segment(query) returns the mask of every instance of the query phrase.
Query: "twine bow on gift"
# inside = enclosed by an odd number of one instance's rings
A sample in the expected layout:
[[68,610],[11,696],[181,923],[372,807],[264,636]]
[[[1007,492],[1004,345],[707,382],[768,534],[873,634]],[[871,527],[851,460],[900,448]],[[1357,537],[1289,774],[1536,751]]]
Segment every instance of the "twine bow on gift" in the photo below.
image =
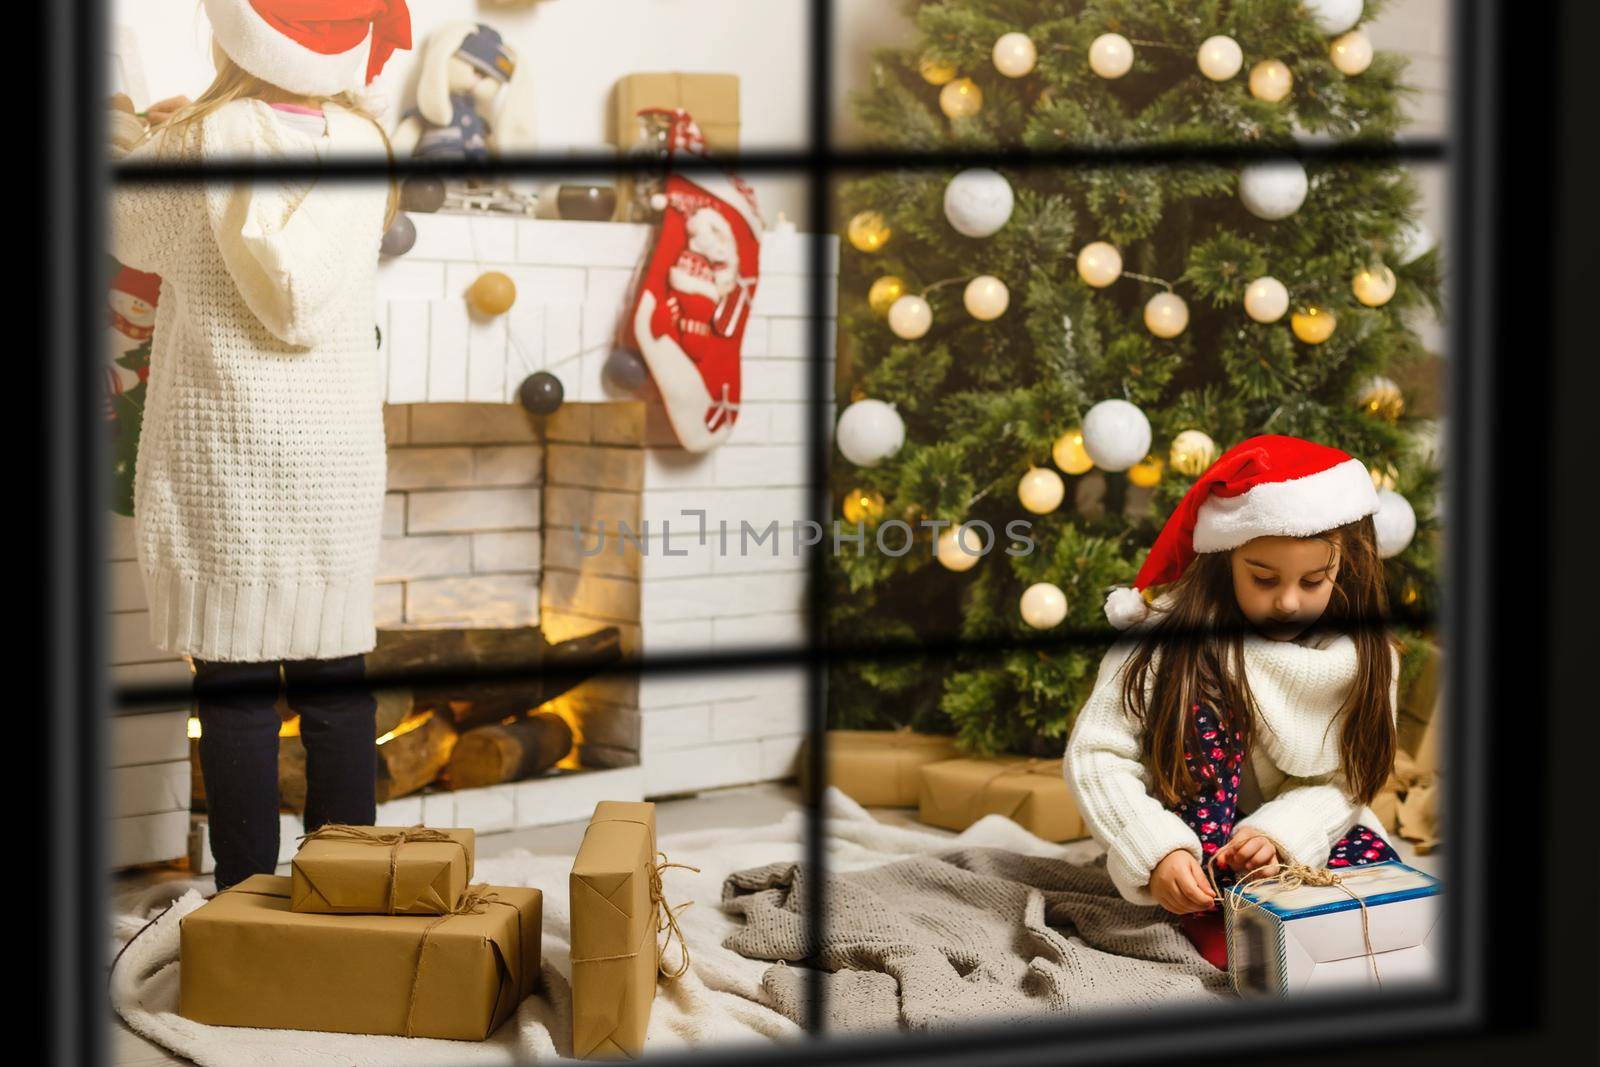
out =
[[[688,971],[691,960],[686,938],[677,920],[677,912],[693,905],[693,900],[674,905],[668,904],[665,898],[661,872],[671,868],[687,869],[698,874],[702,869],[690,865],[671,862],[664,852],[658,850],[655,854],[659,861],[651,864],[648,869],[650,899],[656,915],[655,936],[666,930],[668,937],[657,945],[657,971],[663,979],[670,981],[680,978]],[[637,958],[640,949],[631,952],[604,956],[572,957],[571,964]],[[681,953],[678,966],[669,970],[665,964],[666,952],[676,937]],[[591,822],[589,829],[608,822],[623,822],[646,826],[650,825],[639,820],[621,819],[608,819],[601,822]]]
[[1031,757],[1020,763],[1007,764],[986,779],[969,801],[969,821],[974,822],[980,817],[987,804],[990,789],[999,779],[1011,776],[1026,776],[1033,775],[1056,776],[1060,774],[1060,760],[1048,760],[1035,757]]
[[330,823],[299,837],[302,847],[307,842],[320,839],[350,840],[388,846],[390,850],[386,904],[386,914],[396,914],[399,850],[407,843],[428,842],[457,844],[469,860],[470,855],[465,842],[442,831],[417,824],[413,826],[385,832],[372,827]]
[[[1330,869],[1282,861],[1253,868],[1241,875],[1237,881],[1225,890],[1220,890],[1213,871],[1219,852],[1212,854],[1204,869],[1215,898],[1233,907],[1235,911],[1262,907],[1261,902],[1244,895],[1243,886],[1248,882],[1258,894],[1289,891],[1305,886],[1318,887],[1337,887],[1355,901],[1360,911],[1365,953],[1371,967],[1375,983],[1381,988],[1381,980],[1370,936],[1369,911],[1364,899],[1343,881],[1339,874]],[[1267,867],[1276,865],[1276,873],[1266,874]]]

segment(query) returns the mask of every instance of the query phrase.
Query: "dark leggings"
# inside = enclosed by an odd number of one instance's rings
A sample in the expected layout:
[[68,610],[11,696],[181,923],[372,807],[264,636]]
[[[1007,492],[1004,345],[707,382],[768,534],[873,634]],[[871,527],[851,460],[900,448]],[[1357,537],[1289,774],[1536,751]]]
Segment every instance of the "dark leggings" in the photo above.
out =
[[[278,742],[281,717],[275,705],[280,687],[280,663],[223,663],[195,660],[195,691],[201,730],[199,744],[217,889],[222,890],[256,873],[271,873],[276,869],[279,847]],[[306,750],[307,793],[304,820],[307,833],[329,822],[370,825],[375,821],[375,699],[361,683],[365,675],[360,655],[335,659],[282,662],[282,680],[290,707],[300,715],[300,734]]]

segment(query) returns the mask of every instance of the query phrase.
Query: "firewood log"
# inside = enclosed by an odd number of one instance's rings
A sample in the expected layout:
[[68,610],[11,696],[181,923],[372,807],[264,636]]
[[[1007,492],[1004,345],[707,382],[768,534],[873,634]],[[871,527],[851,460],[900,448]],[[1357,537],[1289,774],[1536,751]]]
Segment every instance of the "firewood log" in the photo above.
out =
[[471,788],[519,780],[535,775],[555,765],[571,751],[573,740],[572,730],[563,719],[553,713],[541,712],[505,722],[476,728],[461,734],[449,761],[448,779],[451,789]]
[[418,791],[433,781],[448,764],[457,740],[457,733],[445,717],[437,713],[428,712],[404,722],[377,746],[378,754],[377,798],[380,803]]

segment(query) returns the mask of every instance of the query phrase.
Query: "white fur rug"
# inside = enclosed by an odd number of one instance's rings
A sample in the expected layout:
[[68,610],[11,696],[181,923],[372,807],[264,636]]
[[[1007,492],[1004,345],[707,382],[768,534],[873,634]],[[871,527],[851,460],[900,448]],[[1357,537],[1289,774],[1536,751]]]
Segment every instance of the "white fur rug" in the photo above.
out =
[[[522,1002],[516,1015],[487,1040],[477,1043],[394,1037],[208,1026],[177,1016],[179,919],[204,903],[201,893],[212,889],[210,878],[156,886],[125,904],[113,927],[116,951],[176,897],[174,905],[130,946],[115,967],[111,983],[112,1006],[137,1033],[205,1067],[262,1067],[291,1064],[354,1067],[400,1064],[508,1064],[570,1055],[569,856],[538,856],[519,850],[477,862],[474,879],[498,885],[539,887],[544,893],[542,990]],[[775,825],[752,829],[712,830],[663,837],[659,844],[673,862],[699,867],[701,873],[671,868],[663,876],[668,901],[697,900],[679,916],[692,952],[692,967],[682,979],[660,985],[648,1030],[647,1051],[659,1052],[698,1046],[790,1040],[802,1035],[795,1025],[765,1004],[760,984],[768,962],[744,959],[721,945],[737,921],[718,908],[722,884],[731,872],[805,857],[805,815],[797,811]],[[1085,861],[1098,850],[1088,841],[1064,846],[1045,843],[1001,816],[988,816],[956,838],[930,831],[884,825],[838,791],[829,789],[828,852],[831,870],[858,869],[949,849],[954,842]]]

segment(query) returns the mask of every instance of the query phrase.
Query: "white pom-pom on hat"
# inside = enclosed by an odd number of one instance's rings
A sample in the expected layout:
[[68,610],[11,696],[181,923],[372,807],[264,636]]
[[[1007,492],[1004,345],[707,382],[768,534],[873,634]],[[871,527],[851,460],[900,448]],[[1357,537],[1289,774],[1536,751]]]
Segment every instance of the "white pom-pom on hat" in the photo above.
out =
[[1104,607],[1105,615],[1112,626],[1119,630],[1127,630],[1142,622],[1148,617],[1150,609],[1148,604],[1138,590],[1127,587],[1119,587],[1111,590],[1106,599]]

